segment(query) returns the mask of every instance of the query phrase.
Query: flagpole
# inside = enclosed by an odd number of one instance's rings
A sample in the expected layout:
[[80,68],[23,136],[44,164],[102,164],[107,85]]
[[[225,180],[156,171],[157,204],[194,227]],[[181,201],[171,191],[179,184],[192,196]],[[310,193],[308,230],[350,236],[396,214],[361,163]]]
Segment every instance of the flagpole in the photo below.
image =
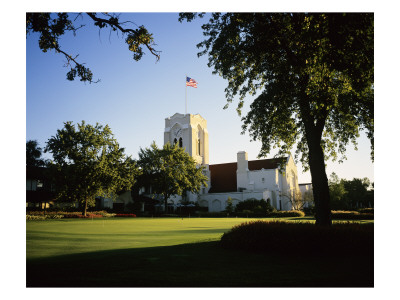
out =
[[187,113],[187,85],[186,83],[187,79],[187,75],[185,75],[185,116]]

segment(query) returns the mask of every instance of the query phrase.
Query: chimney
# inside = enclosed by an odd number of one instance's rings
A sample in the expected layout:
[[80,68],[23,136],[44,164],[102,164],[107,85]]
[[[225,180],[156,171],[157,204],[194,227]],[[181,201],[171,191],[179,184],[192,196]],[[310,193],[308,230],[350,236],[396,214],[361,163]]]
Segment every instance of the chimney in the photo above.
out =
[[247,152],[243,151],[239,151],[237,154],[237,172],[239,173],[243,173],[249,171],[248,168],[248,156]]

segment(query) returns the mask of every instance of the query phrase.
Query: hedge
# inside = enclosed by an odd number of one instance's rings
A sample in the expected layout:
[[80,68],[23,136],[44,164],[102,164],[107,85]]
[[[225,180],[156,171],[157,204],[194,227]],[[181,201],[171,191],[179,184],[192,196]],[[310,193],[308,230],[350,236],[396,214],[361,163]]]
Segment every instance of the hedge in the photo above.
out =
[[276,218],[285,217],[304,217],[305,215],[306,214],[302,211],[296,210],[292,210],[290,211],[277,211],[271,212],[267,214],[267,217],[272,217]]
[[220,243],[223,248],[245,250],[249,251],[269,253],[270,252],[278,252],[290,255],[296,254],[309,255],[328,255],[332,254],[339,255],[372,255],[374,247],[374,224],[344,223],[334,224],[329,227],[317,226],[311,223],[299,223],[276,221],[253,221],[243,223],[234,227],[229,231],[223,234]]
[[351,220],[372,220],[375,218],[374,217],[373,213],[362,213],[355,211],[331,211],[332,215],[332,219]]

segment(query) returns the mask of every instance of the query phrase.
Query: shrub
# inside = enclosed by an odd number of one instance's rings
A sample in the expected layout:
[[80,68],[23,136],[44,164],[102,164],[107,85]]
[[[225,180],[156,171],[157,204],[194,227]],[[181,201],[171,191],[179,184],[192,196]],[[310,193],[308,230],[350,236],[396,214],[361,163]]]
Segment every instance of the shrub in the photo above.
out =
[[365,213],[374,214],[374,208],[362,208],[357,210],[359,211],[357,212],[361,213]]
[[66,214],[65,213],[64,218],[101,218],[104,216],[97,214],[93,214],[89,213],[85,216],[84,216],[80,213],[68,213],[70,214]]
[[136,215],[134,214],[115,214],[115,217],[136,217]]
[[294,210],[290,211],[277,211],[268,213],[267,216],[270,217],[278,218],[283,217],[304,217],[305,215],[306,214],[302,211],[297,210]]
[[55,214],[47,216],[48,218],[53,219],[60,219],[64,218],[64,215],[62,214]]
[[312,206],[308,207],[303,207],[303,209],[302,209],[306,216],[314,216],[315,212],[315,206]]
[[275,209],[268,203],[264,200],[263,199],[259,200],[252,198],[251,198],[244,201],[240,202],[236,205],[235,210],[237,212],[241,212],[250,211],[256,213],[260,213],[265,215],[267,212],[271,212]]
[[40,215],[42,216],[36,215],[26,215],[26,220],[45,220],[46,218],[46,216]]
[[370,213],[360,213],[356,211],[332,211],[332,219],[351,220],[362,220],[360,219],[366,220],[370,220],[374,219],[374,215]]
[[235,226],[228,232],[224,233],[220,242],[222,247],[229,249],[236,249],[267,253],[276,252],[294,255],[341,255],[345,256],[350,255],[373,255],[373,233],[374,227],[373,223],[366,224],[348,223],[344,223],[334,224],[330,227],[316,226],[312,223],[293,223],[278,221],[252,221]]

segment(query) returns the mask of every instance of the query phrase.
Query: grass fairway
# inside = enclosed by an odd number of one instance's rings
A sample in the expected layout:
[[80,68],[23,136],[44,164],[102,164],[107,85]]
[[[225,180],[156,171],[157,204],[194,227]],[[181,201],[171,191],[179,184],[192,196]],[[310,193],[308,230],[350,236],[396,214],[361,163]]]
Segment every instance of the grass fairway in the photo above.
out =
[[276,254],[272,255],[252,254],[239,251],[226,250],[219,247],[218,242],[222,234],[235,225],[250,220],[237,218],[217,218],[213,219],[199,218],[164,218],[156,219],[146,218],[124,219],[74,219],[39,221],[27,221],[26,231],[27,261],[27,286],[54,287],[172,287],[235,287],[256,286],[260,287],[297,286],[373,286],[373,257],[350,256],[346,258],[300,257]]

